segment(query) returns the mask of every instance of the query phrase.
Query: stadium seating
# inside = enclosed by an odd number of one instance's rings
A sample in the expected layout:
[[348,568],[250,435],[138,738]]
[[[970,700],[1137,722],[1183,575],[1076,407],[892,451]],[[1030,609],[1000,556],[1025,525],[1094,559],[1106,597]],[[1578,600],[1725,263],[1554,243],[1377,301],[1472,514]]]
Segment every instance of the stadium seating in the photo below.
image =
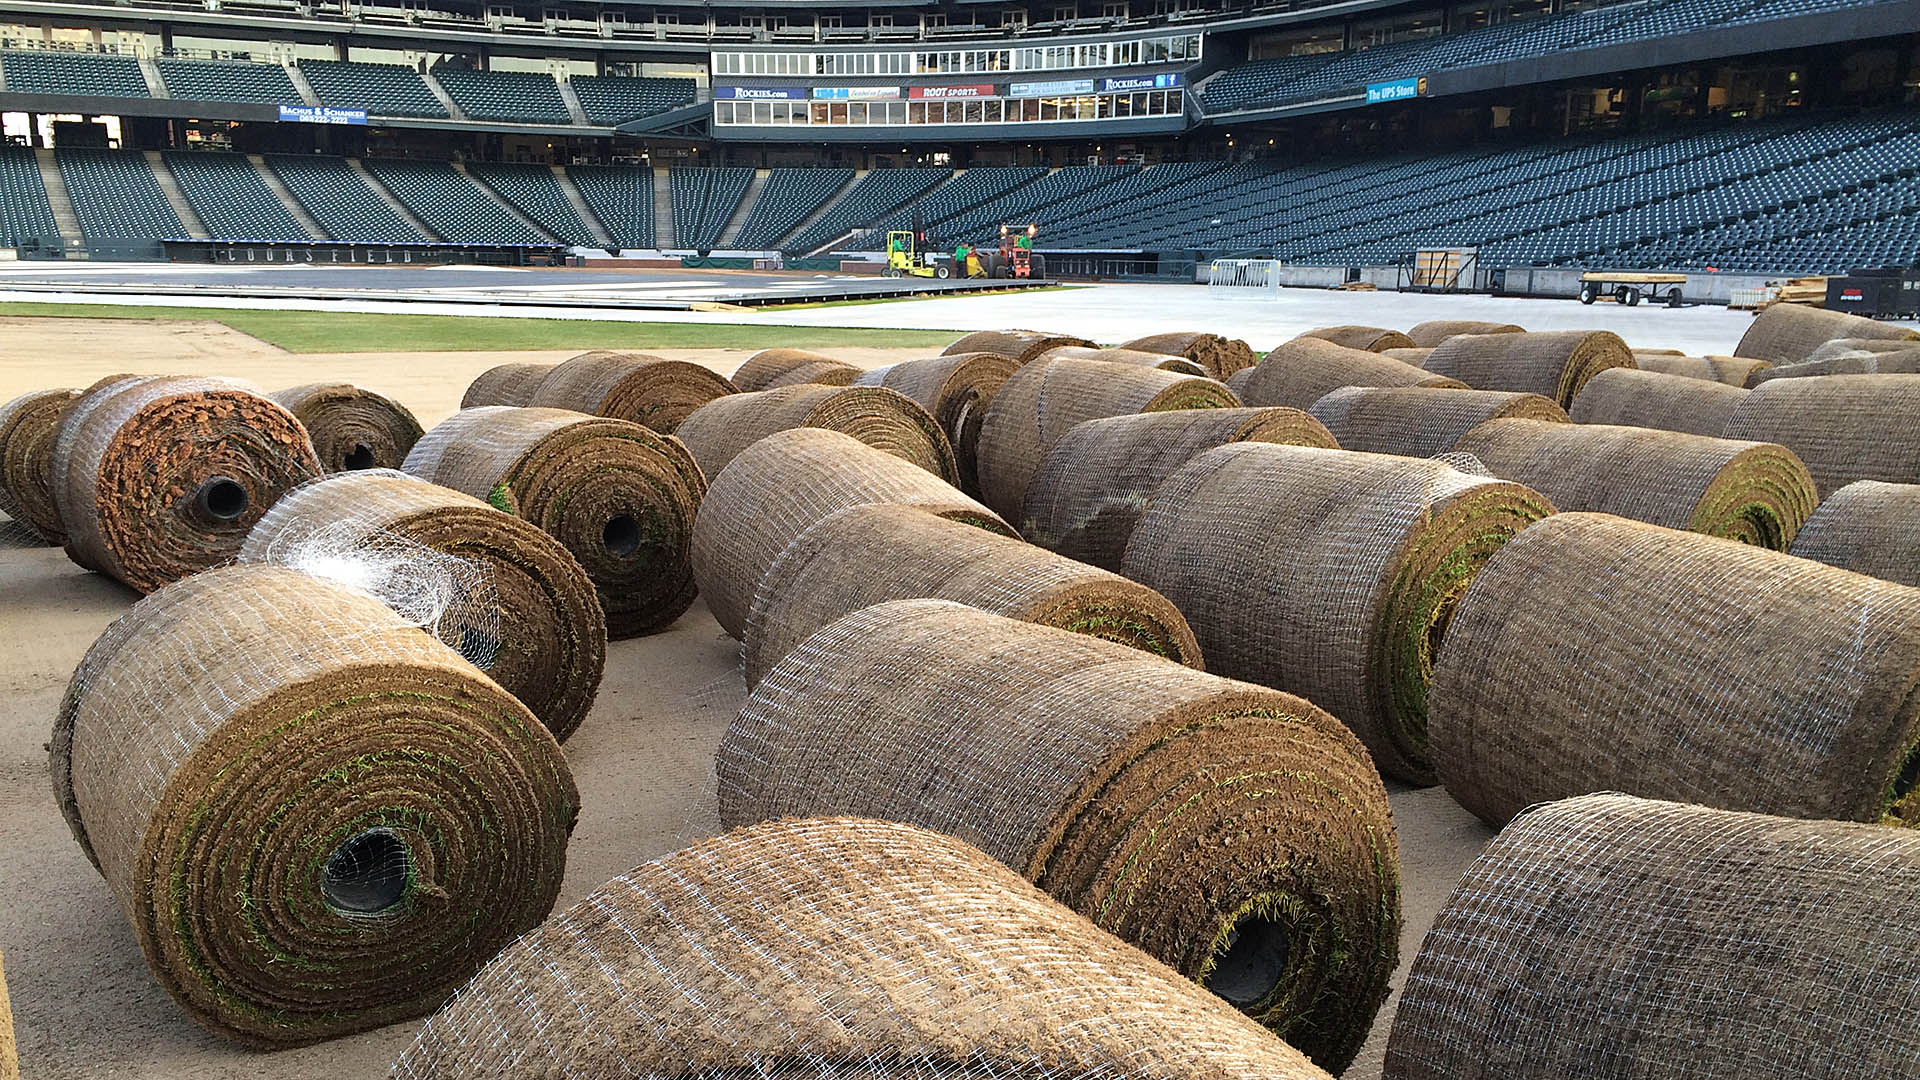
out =
[[299,105],[303,100],[285,69],[277,64],[260,64],[161,59],[155,62],[170,95],[175,99]]
[[1084,194],[1137,172],[1133,166],[1072,166],[1057,170],[1030,183],[1016,188],[1000,197],[942,222],[942,231],[955,236],[987,238],[996,234],[1000,225],[1041,224],[1050,222],[1053,212],[1062,205]]
[[691,104],[697,99],[694,80],[677,78],[639,78],[596,76],[572,76],[569,81],[590,122],[611,126]]
[[445,162],[369,158],[365,163],[369,171],[410,211],[445,241],[468,243],[517,244],[547,243],[551,240],[528,227],[478,185]]
[[753,179],[754,170],[737,168],[675,168],[669,172],[669,184],[672,201],[675,239],[679,247],[701,250],[711,250]]
[[398,215],[341,157],[274,155],[265,158],[277,176],[332,240],[367,243],[415,243],[430,239]]
[[4,73],[7,92],[146,98],[151,96],[137,59],[127,55],[71,52],[9,50],[0,54],[0,72]]
[[301,241],[311,239],[305,229],[270,188],[247,157],[236,153],[190,152],[165,152],[164,158],[180,190],[213,239]]
[[787,243],[786,250],[806,253],[835,240],[850,230],[869,225],[891,211],[919,197],[952,175],[949,169],[875,169],[865,175],[818,221]]
[[164,194],[146,158],[140,152],[84,149],[56,150],[56,159],[82,233],[88,240],[163,239],[186,237],[187,233]]
[[403,66],[334,61],[302,60],[298,67],[323,106],[342,109],[363,109],[373,115],[399,117],[446,118],[449,114],[418,72]]
[[531,164],[475,163],[467,166],[468,172],[556,237],[570,244],[591,247],[599,245],[593,233],[568,199],[552,169],[548,166]]
[[53,242],[60,237],[34,152],[20,147],[0,147],[0,239],[9,244],[17,244],[30,240]]
[[601,166],[570,166],[567,171],[591,211],[607,229],[621,249],[649,249],[655,247],[654,177],[651,169]]
[[772,248],[852,178],[855,170],[842,168],[821,169],[773,169],[733,244],[739,250],[756,250]]
[[934,235],[934,242],[943,244],[950,240],[979,238],[949,231],[943,226],[946,221],[976,207],[1004,196],[1009,192],[1046,174],[1047,169],[1035,167],[988,167],[969,169],[956,174],[944,183],[895,213],[874,223],[872,232],[861,246],[867,250],[883,250],[886,230],[913,228],[914,215],[919,214],[922,227]]
[[521,123],[572,124],[572,117],[551,74],[511,71],[480,71],[444,66],[433,69],[431,74],[469,119]]

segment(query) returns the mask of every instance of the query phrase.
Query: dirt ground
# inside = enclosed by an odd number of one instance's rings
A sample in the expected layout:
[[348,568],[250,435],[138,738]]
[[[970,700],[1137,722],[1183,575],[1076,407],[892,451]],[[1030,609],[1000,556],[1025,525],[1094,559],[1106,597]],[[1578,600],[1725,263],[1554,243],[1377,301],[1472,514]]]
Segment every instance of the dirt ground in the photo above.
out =
[[[0,934],[25,1080],[89,1077],[278,1080],[380,1076],[414,1034],[411,1022],[314,1047],[265,1054],[236,1048],[194,1027],[152,981],[113,895],[76,846],[54,803],[46,773],[46,743],[57,704],[74,666],[97,635],[136,599],[131,590],[72,565],[59,549],[0,546],[0,771]],[[698,603],[666,633],[610,645],[604,681],[592,713],[565,747],[584,801],[560,904],[569,905],[609,878],[715,831],[711,757],[744,696],[734,643]],[[453,411],[469,379],[490,365],[517,360],[559,361],[572,352],[293,355],[217,324],[0,319],[0,401],[47,386],[80,386],[114,372],[231,375],[270,389],[324,379],[356,382],[398,399],[430,426]],[[1393,803],[1402,851],[1405,928],[1397,986],[1426,929],[1458,877],[1491,834],[1437,789],[1394,792]],[[1379,1074],[1391,1003],[1349,1077],[1371,1080]],[[664,353],[731,373],[747,350],[678,350]],[[843,350],[848,361],[870,366],[922,354],[924,350]]]

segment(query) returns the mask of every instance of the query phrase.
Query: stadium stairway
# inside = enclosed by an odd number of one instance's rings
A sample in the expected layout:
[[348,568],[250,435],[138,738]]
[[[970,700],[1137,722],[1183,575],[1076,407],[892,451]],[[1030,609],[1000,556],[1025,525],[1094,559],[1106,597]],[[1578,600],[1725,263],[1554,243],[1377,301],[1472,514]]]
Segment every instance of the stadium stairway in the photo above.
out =
[[421,74],[422,81],[454,121],[466,121],[470,119],[458,103],[435,78],[431,71]]
[[653,183],[655,247],[661,250],[668,250],[678,247],[676,236],[668,168],[653,168]]
[[555,80],[561,97],[567,108],[572,124],[588,126],[591,122],[569,79],[562,72],[555,72]]
[[348,166],[382,202],[409,226],[419,232],[424,237],[436,240],[444,239],[430,227],[388,189],[366,166],[363,159],[349,157],[346,161]]
[[84,245],[84,238],[65,183],[52,149],[34,149],[35,158],[61,240],[70,251]]
[[751,208],[758,203],[771,175],[771,169],[756,169],[754,175],[728,220],[721,230],[714,246],[720,249],[731,249],[750,215]]
[[868,174],[868,169],[856,169],[843,185],[822,201],[819,206],[782,234],[773,245],[784,251],[795,238],[806,234],[822,220],[833,214],[843,199],[860,185]]
[[455,171],[465,177],[484,195],[532,232],[549,240],[560,239],[556,234],[490,185],[470,172],[464,162],[453,162],[452,167]]
[[328,235],[307,209],[289,190],[279,176],[267,163],[262,155],[248,155],[248,161],[260,176],[267,187],[281,202],[313,240],[328,240]]
[[308,106],[317,107],[321,105],[319,97],[304,73],[296,62],[288,59],[283,65],[289,79],[300,96],[302,102]]
[[147,150],[143,155],[153,173],[162,193],[191,238],[198,239],[209,239],[211,235],[202,219],[182,192],[172,171],[159,151]]
[[137,57],[142,75],[146,83],[150,95],[155,98],[171,98],[172,94],[166,84],[153,58],[144,54]]
[[619,246],[607,226],[593,211],[585,198],[562,166],[548,166],[555,176],[562,194],[581,221],[587,227],[597,243],[612,251]]

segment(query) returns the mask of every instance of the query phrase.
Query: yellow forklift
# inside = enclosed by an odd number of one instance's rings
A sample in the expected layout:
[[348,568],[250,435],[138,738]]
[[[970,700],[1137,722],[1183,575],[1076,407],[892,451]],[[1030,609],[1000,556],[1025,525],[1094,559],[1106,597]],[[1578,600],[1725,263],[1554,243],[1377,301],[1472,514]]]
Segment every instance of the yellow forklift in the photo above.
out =
[[952,267],[949,262],[937,261],[931,254],[921,250],[921,236],[916,230],[890,230],[887,235],[887,266],[883,276],[896,278],[906,276],[925,277],[946,279],[952,276]]

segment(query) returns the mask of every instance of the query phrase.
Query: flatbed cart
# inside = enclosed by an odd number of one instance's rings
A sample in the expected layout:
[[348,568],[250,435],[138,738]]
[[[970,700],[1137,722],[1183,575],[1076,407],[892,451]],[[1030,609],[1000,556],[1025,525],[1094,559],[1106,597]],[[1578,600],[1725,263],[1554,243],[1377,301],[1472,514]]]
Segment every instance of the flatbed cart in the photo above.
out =
[[1654,303],[1664,302],[1671,308],[1681,307],[1683,302],[1682,288],[1687,275],[1674,273],[1589,271],[1582,274],[1579,298],[1583,304],[1592,304],[1609,294],[1616,303],[1628,306],[1639,305],[1643,296]]

